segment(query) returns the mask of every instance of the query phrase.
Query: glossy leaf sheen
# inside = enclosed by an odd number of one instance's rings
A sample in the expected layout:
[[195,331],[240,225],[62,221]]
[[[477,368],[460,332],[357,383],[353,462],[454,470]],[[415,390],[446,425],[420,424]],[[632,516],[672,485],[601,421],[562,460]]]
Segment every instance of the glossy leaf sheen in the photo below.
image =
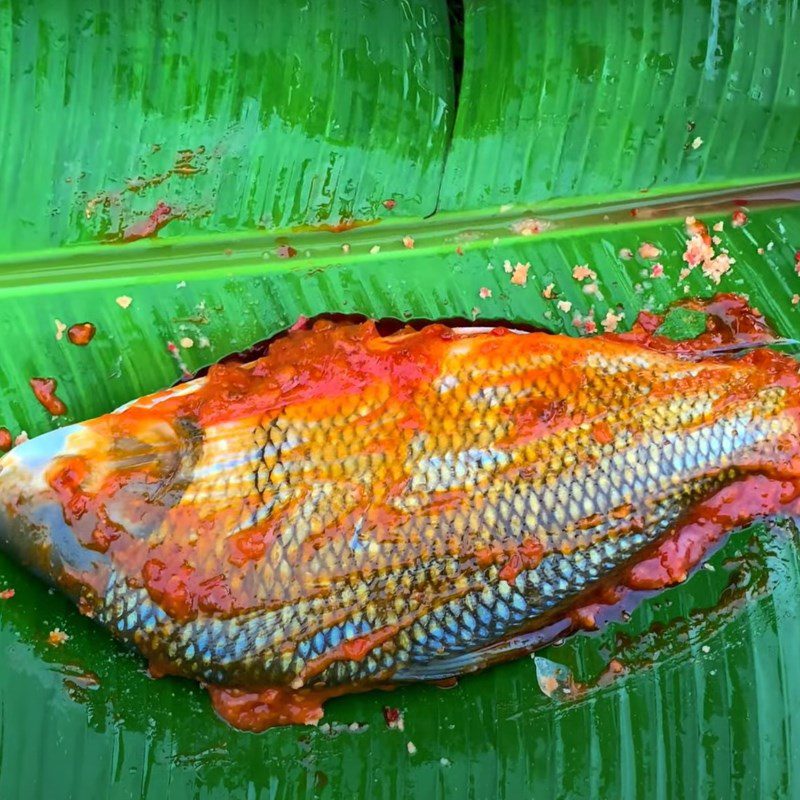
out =
[[[784,336],[800,337],[800,279],[794,269],[800,222],[791,187],[774,190],[767,204],[751,203],[745,227],[732,227],[733,198],[756,196],[749,184],[796,178],[800,168],[797,131],[798,14],[792,5],[683,2],[595,5],[575,0],[519,6],[494,0],[467,3],[464,77],[452,148],[446,149],[452,90],[446,10],[442,3],[278,4],[161,2],[156,4],[65,2],[37,18],[33,3],[0,1],[0,343],[0,425],[32,435],[98,413],[176,380],[181,372],[166,343],[192,339],[179,353],[191,370],[280,331],[299,317],[335,311],[376,317],[505,319],[578,335],[573,319],[621,312],[624,329],[641,309],[661,309],[678,297],[745,291]],[[0,589],[15,588],[0,612],[0,797],[573,797],[800,797],[800,564],[794,527],[761,525],[740,533],[687,583],[646,602],[627,621],[542,652],[590,687],[573,703],[550,699],[540,690],[529,658],[466,679],[449,691],[423,686],[331,700],[323,729],[284,728],[256,736],[235,731],[216,718],[203,691],[189,681],[148,679],[143,662],[5,558],[0,559]],[[718,235],[736,263],[718,287],[696,270],[681,284],[686,213],[725,227]],[[195,176],[176,175],[84,217],[90,196],[171,167],[178,148],[224,149]],[[121,246],[96,243],[129,219],[141,219],[162,199],[211,212],[170,222],[156,240]],[[381,224],[339,234],[256,229],[350,214],[387,217]],[[54,377],[69,414],[54,421],[35,400],[27,382],[33,376]],[[91,320],[98,332],[87,348],[56,339],[56,319],[67,325]],[[643,241],[661,249],[662,278],[635,252]],[[527,286],[513,286],[503,264],[531,263]],[[551,226],[537,236],[520,235],[520,221],[535,215]],[[591,687],[614,657],[626,668],[605,687]],[[596,292],[571,277],[577,263],[597,271]],[[383,705],[404,711],[404,733],[385,726]],[[689,114],[705,144],[685,150]],[[58,626],[71,637],[58,649],[47,644],[47,633]],[[656,197],[669,189],[688,199],[659,206]],[[742,187],[724,197],[700,197],[728,184]],[[19,123],[32,96],[34,125]],[[381,204],[388,194],[398,199],[392,212]],[[717,47],[704,44],[716,28]]]

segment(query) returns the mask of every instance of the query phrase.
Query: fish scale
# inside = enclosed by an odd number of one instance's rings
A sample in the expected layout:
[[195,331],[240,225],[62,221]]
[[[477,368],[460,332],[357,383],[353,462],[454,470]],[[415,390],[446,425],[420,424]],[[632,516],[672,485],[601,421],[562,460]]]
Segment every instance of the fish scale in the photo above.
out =
[[[504,642],[580,606],[594,589],[638,563],[683,525],[696,506],[755,473],[793,478],[798,430],[797,365],[785,356],[708,357],[674,352],[639,332],[639,339],[604,336],[578,341],[556,336],[457,332],[438,326],[382,338],[367,324],[293,333],[252,364],[215,366],[205,379],[137,401],[118,412],[58,433],[45,467],[28,474],[37,444],[24,445],[1,462],[0,495],[4,517],[35,520],[35,491],[58,508],[79,547],[58,557],[71,560],[69,584],[49,574],[119,637],[134,644],[161,669],[232,687],[347,688],[396,681],[439,679],[484,665]],[[119,442],[134,442],[140,471],[125,471],[128,456]],[[113,522],[111,543],[92,544],[103,519]]]

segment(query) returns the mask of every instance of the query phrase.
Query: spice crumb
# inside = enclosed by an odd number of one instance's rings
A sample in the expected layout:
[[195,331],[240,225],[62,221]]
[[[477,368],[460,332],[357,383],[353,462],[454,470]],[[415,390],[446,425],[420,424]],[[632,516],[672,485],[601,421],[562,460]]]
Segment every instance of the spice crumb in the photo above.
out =
[[391,210],[395,208],[396,204],[395,200],[390,198],[383,201],[382,204],[387,210]]
[[615,314],[610,308],[601,322],[603,328],[606,333],[611,333],[615,331],[619,323],[623,319],[624,313]]
[[742,227],[747,224],[748,220],[748,216],[742,210],[738,209],[733,212],[732,217],[732,225],[737,228]]
[[413,742],[408,740],[407,745],[407,749],[409,754],[412,755],[416,754],[417,750],[417,749]]
[[518,221],[512,224],[511,228],[515,233],[526,236],[536,235],[549,228],[548,223],[537,219],[527,218]]
[[58,342],[63,339],[63,335],[67,328],[67,327],[60,319],[54,319],[56,330],[55,338]]
[[383,712],[384,718],[388,727],[392,729],[403,731],[404,729],[404,715],[399,709],[391,707],[384,707]]
[[350,253],[350,245],[346,243],[341,245],[342,252],[346,254]]
[[487,299],[492,297],[492,290],[487,287],[481,287],[479,290],[479,297],[482,299]]
[[560,300],[557,302],[557,306],[562,312],[567,313],[572,309],[572,302],[565,300]]
[[69,638],[69,636],[58,628],[53,629],[55,630],[50,631],[48,638],[48,643],[52,646],[56,647],[61,645],[66,642]]
[[624,260],[630,260],[634,257],[633,251],[629,248],[622,248],[619,252],[619,257]]
[[656,262],[656,263],[652,265],[650,274],[652,278],[658,278],[663,277],[664,273],[664,267],[660,262]]
[[180,280],[176,285],[176,289],[181,289],[186,288],[186,284],[187,285],[185,280]]
[[131,297],[123,295],[116,298],[115,302],[122,308],[125,309],[129,308],[133,301]]
[[554,287],[554,283],[550,283],[543,289],[541,293],[543,298],[548,299],[552,299],[554,295],[553,296]]
[[800,295],[798,294],[793,294],[791,301],[793,305],[798,305],[799,302],[800,304]]
[[15,590],[11,587],[0,592],[0,600],[9,600],[15,596]]
[[722,219],[713,225],[713,230],[717,232],[722,232],[724,229],[724,222]]
[[402,241],[404,246],[409,249],[413,249],[415,245],[415,241],[413,237],[407,235],[403,237]]
[[374,245],[370,248],[369,253],[373,255],[378,254],[380,251],[380,246],[378,245]]

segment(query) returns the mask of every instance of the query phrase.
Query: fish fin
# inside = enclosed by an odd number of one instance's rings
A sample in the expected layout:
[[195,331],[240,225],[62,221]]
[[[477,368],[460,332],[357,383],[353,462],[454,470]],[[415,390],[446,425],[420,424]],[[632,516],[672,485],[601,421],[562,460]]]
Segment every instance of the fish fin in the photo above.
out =
[[435,659],[424,663],[414,663],[406,665],[392,676],[392,680],[399,682],[438,681],[481,670],[495,663],[518,657],[543,647],[570,632],[574,622],[566,616],[544,627],[530,631],[520,632],[476,650]]

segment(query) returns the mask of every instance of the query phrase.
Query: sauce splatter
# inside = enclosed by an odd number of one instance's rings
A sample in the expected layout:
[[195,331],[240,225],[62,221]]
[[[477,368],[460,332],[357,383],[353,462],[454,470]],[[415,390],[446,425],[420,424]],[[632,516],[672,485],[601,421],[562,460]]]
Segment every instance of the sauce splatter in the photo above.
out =
[[13,440],[10,431],[4,427],[0,427],[0,452],[6,452],[11,449],[13,444]]
[[34,377],[29,380],[29,384],[33,391],[36,398],[45,409],[53,416],[59,416],[67,413],[67,406],[56,396],[57,382],[55,379]]
[[174,220],[183,218],[185,213],[162,201],[158,203],[152,213],[145,219],[127,226],[122,232],[121,241],[127,243],[154,236],[169,223]]
[[277,688],[250,691],[209,685],[208,689],[214,709],[223,719],[238,729],[259,732],[275,726],[293,724],[316,725],[323,715],[323,703],[328,699],[344,693],[341,688],[324,691],[292,690]]
[[93,338],[96,332],[96,327],[91,323],[86,322],[74,324],[67,331],[68,338],[71,343],[78,346],[85,346],[89,344]]

